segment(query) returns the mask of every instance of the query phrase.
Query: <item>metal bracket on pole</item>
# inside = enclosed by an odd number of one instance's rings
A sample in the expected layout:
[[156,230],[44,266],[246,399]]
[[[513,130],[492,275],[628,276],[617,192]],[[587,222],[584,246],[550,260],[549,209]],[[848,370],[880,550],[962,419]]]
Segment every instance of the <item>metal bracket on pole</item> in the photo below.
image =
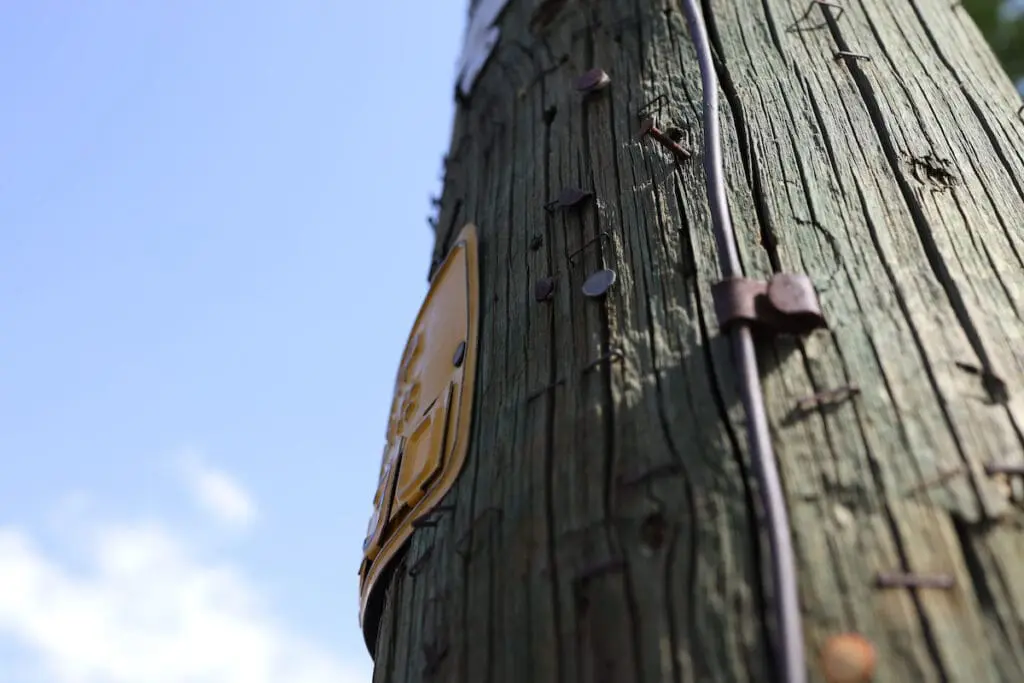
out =
[[766,282],[739,277],[724,279],[712,285],[711,291],[720,330],[725,332],[738,323],[744,322],[759,330],[764,330],[776,334],[805,335],[826,325],[814,286],[809,277],[802,274],[779,273],[774,275]]

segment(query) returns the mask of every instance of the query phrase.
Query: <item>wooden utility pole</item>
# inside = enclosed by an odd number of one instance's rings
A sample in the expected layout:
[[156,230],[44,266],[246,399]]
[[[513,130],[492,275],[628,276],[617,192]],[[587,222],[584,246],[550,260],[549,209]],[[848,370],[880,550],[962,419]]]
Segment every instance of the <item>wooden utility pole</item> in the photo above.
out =
[[[472,431],[465,468],[430,523],[414,529],[404,559],[389,580],[376,639],[374,683],[773,682],[778,644],[761,492],[753,472],[736,360],[711,298],[721,276],[705,183],[701,76],[686,19],[677,0],[508,0],[493,23],[501,35],[478,76],[460,92],[436,232],[435,265],[469,222],[479,235],[480,325]],[[763,282],[778,272],[806,274],[814,284],[827,327],[808,334],[758,336],[757,358],[794,548],[807,681],[826,681],[824,668],[841,664],[834,637],[857,633],[879,681],[1024,681],[1024,171],[1024,127],[1017,93],[969,17],[947,0],[712,0],[703,4],[720,88],[726,187],[744,275]],[[638,138],[643,118],[651,118],[660,134]],[[586,281],[599,270],[615,271],[604,282]]]

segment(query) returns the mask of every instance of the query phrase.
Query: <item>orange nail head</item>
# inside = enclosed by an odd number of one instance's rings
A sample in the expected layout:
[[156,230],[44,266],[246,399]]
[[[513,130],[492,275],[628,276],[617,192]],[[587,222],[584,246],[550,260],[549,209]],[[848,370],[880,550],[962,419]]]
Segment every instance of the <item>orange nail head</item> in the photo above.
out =
[[876,660],[875,650],[869,641],[857,634],[842,634],[831,637],[822,648],[822,662],[826,683],[866,683],[872,679],[875,670]]

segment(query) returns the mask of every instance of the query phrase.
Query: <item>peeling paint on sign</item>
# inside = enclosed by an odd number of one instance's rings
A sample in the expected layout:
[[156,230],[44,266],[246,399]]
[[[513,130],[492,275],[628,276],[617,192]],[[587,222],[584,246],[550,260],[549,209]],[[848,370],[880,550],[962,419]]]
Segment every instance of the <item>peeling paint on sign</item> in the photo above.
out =
[[477,77],[487,62],[500,37],[500,29],[494,25],[509,0],[474,0],[471,5],[469,18],[458,66],[457,83],[458,90],[464,95],[469,95]]

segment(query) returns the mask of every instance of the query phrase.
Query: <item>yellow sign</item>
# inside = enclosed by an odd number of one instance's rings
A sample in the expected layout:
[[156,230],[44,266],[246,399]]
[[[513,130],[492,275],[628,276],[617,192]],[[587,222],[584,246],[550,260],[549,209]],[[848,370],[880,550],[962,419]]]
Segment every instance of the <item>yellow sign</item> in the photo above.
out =
[[373,500],[373,510],[363,546],[364,558],[360,568],[360,620],[368,650],[373,656],[385,590],[396,560],[413,530],[412,523],[435,507],[454,484],[465,461],[470,433],[477,352],[479,298],[478,287],[477,235],[474,225],[466,225],[432,280],[431,286],[413,327],[398,372],[377,490]]

